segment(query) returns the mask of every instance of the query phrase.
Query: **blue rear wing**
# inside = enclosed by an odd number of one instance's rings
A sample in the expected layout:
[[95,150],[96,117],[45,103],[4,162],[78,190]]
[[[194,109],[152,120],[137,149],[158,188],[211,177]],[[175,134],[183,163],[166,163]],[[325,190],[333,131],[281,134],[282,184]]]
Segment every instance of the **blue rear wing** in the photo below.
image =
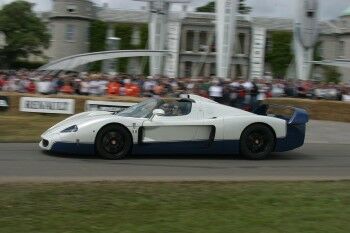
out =
[[289,119],[288,124],[293,125],[297,125],[304,124],[308,123],[309,119],[309,116],[306,110],[299,108],[294,108],[294,112],[291,118]]
[[309,120],[309,115],[306,110],[299,108],[289,106],[277,105],[272,105],[264,104],[260,106],[252,113],[254,113],[258,115],[271,116],[286,120],[287,121],[289,125],[299,125],[306,124]]

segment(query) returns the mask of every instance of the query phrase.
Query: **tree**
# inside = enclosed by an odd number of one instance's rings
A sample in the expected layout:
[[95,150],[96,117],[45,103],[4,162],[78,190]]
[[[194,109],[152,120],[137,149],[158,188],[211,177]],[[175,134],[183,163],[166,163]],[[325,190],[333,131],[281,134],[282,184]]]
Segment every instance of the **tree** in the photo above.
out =
[[330,66],[324,66],[323,71],[324,69],[324,77],[326,82],[329,83],[333,83],[338,84],[341,80],[341,74],[336,67]]
[[292,47],[292,33],[290,32],[281,31],[271,32],[271,40],[272,46],[267,53],[266,59],[267,61],[271,66],[273,75],[276,77],[284,77],[286,74],[288,67],[292,60],[291,45]]
[[[197,12],[215,12],[215,1],[211,1],[205,5],[197,8],[196,9]],[[251,7],[246,5],[245,0],[239,0],[239,5],[238,12],[241,14],[248,14],[250,13],[252,9]]]
[[[90,27],[89,39],[90,43],[90,52],[95,52],[104,51],[105,49],[106,36],[107,32],[108,24],[100,20],[95,20],[91,22]],[[97,72],[101,71],[102,66],[102,62],[100,60],[89,65],[90,69],[90,71],[94,71]]]
[[0,56],[0,64],[2,65],[6,64],[11,67],[19,58],[26,58],[30,55],[40,55],[44,48],[48,48],[50,39],[50,35],[45,24],[36,15],[32,10],[33,4],[25,1],[19,0],[6,5],[0,11],[0,30],[6,35],[7,45],[0,52],[2,56]]

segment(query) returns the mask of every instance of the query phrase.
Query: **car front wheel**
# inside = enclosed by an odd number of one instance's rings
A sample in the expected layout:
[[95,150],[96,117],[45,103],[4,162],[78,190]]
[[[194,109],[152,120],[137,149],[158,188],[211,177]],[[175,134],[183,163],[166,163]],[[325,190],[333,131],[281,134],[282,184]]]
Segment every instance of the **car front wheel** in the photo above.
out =
[[106,159],[116,160],[125,158],[131,150],[132,143],[132,139],[128,130],[123,127],[119,125],[108,125],[100,130],[96,138],[96,150],[99,156]]
[[273,132],[268,126],[261,124],[254,124],[245,129],[241,136],[240,143],[240,151],[243,156],[248,159],[256,160],[260,160],[265,159],[269,156],[274,149],[275,145],[275,137]]

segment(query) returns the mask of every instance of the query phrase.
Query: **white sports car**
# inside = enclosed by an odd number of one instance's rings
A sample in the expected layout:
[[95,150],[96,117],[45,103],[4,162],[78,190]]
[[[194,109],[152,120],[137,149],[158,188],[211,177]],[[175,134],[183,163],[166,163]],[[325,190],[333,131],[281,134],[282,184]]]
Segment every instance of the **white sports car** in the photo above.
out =
[[294,108],[292,116],[288,118],[281,116],[267,116],[268,105],[261,106],[255,114],[223,105],[202,97],[188,94],[188,98],[167,100],[159,99],[149,99],[131,107],[117,114],[103,111],[86,112],[75,115],[53,126],[42,135],[40,146],[43,150],[59,153],[90,154],[97,154],[106,159],[121,159],[130,154],[232,154],[241,154],[250,159],[264,159],[272,152],[279,152],[291,150],[304,145],[306,123],[308,122],[308,115],[306,111]]

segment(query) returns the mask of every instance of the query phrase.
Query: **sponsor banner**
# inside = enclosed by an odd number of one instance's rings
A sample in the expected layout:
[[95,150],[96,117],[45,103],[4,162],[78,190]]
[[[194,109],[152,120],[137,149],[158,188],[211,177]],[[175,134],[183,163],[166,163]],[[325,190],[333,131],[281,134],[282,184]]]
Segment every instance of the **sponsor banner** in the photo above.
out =
[[8,97],[4,96],[0,96],[0,111],[4,111],[8,109],[9,107],[9,101]]
[[45,113],[64,114],[74,114],[75,110],[75,100],[71,99],[67,99],[47,98],[42,98],[26,97],[22,97],[20,100],[20,111],[25,112]]
[[250,79],[258,79],[262,78],[264,74],[265,62],[265,55],[266,35],[266,30],[265,28],[257,27],[253,27],[252,32],[252,42],[251,53],[250,68],[251,66],[250,73]]
[[216,48],[217,52],[216,61],[216,77],[228,79],[229,70],[231,66],[232,59],[233,45],[235,44],[236,36],[236,24],[238,0],[221,0],[216,2]]
[[348,102],[350,102],[350,95],[343,95],[343,101]]
[[172,53],[172,56],[166,56],[165,59],[165,75],[171,78],[175,78],[178,77],[178,70],[179,58],[180,44],[181,38],[180,40],[181,32],[181,23],[179,22],[168,22],[168,27],[167,46],[168,50]]
[[85,106],[85,111],[103,111],[116,112],[120,112],[127,108],[136,104],[137,103],[123,102],[118,102],[100,101],[93,101],[87,100]]

